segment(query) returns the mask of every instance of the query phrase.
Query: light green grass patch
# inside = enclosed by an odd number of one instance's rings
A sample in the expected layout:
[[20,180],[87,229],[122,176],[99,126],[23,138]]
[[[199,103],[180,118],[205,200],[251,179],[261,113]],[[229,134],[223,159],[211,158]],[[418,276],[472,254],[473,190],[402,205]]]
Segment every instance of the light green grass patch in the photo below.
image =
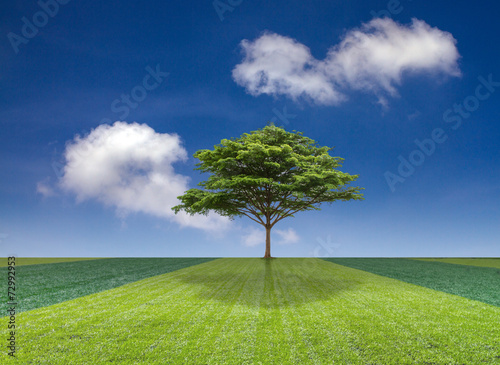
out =
[[500,258],[414,258],[415,260],[428,261],[434,261],[454,264],[465,265],[475,266],[482,267],[500,268]]
[[[110,290],[55,305],[21,313],[16,319],[19,326],[16,330],[19,362],[30,364],[341,364],[384,364],[500,364],[500,308],[317,259],[291,259],[220,259],[132,283]],[[7,363],[6,346],[1,346],[0,363]],[[7,339],[6,325],[1,325],[0,339]]]
[[[30,265],[40,264],[55,263],[68,262],[88,260],[96,260],[101,258],[77,258],[79,257],[69,258],[70,257],[64,258],[60,257],[56,258],[35,258],[33,257],[29,258],[19,257],[15,257],[15,266]],[[0,258],[0,267],[4,267],[8,266],[8,258]]]

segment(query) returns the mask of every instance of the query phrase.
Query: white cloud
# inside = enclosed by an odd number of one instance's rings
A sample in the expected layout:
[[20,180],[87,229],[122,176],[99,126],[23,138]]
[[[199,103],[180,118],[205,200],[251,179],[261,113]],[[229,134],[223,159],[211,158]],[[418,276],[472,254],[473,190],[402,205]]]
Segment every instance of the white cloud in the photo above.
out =
[[286,230],[280,230],[276,229],[275,232],[277,234],[281,237],[280,238],[276,243],[282,245],[292,244],[297,242],[299,241],[299,237],[293,228],[289,228]]
[[267,33],[253,42],[242,40],[241,45],[245,55],[244,61],[235,67],[232,73],[235,81],[241,86],[245,87],[249,93],[255,96],[262,94],[285,94],[295,100],[301,96],[305,96],[321,104],[338,103],[344,98],[334,87],[323,71],[320,62],[312,57],[309,48],[290,38],[271,33]]
[[244,234],[242,238],[242,242],[245,246],[252,247],[260,245],[265,243],[265,230],[263,227],[260,229],[252,228],[247,232],[249,233]]
[[187,152],[181,145],[180,137],[176,134],[158,133],[145,124],[116,122],[112,125],[101,125],[84,137],[78,136],[66,146],[64,173],[60,182],[62,188],[76,194],[77,200],[95,199],[109,206],[115,207],[119,215],[125,215],[131,212],[141,212],[172,220],[183,226],[188,226],[215,231],[228,224],[228,219],[215,214],[206,217],[202,215],[190,216],[182,212],[175,215],[171,208],[179,203],[177,196],[182,195],[188,188],[189,177],[175,173],[172,163],[187,161]]
[[339,46],[330,50],[324,63],[327,74],[331,75],[335,80],[348,84],[351,88],[368,90],[381,88],[394,95],[396,92],[394,84],[400,84],[402,73],[406,71],[436,71],[455,76],[460,75],[457,63],[459,55],[455,45],[456,41],[451,34],[431,27],[423,21],[413,19],[410,26],[402,26],[387,18],[375,18],[359,30],[349,31]]
[[[274,244],[283,245],[290,244],[298,242],[299,238],[296,232],[291,227],[286,230],[273,229],[271,232],[271,245]],[[243,245],[250,247],[259,246],[257,245],[265,244],[265,230],[263,227],[259,229],[251,227],[242,237],[242,241]],[[280,237],[276,240],[275,234]]]
[[232,74],[236,83],[246,88],[247,92],[255,96],[262,94],[277,95],[285,95],[295,100],[301,97],[326,105],[338,104],[346,99],[344,92],[349,89],[368,91],[376,93],[382,106],[387,101],[382,94],[397,95],[396,86],[400,84],[404,72],[439,72],[452,76],[460,76],[457,60],[460,56],[455,46],[456,41],[450,33],[431,27],[423,21],[413,19],[411,24],[407,26],[401,25],[388,18],[374,19],[360,28],[348,31],[339,44],[329,49],[326,59],[319,61],[312,56],[309,48],[293,39],[272,33],[266,33],[254,41],[242,40],[241,45],[244,55],[243,61],[234,68]]

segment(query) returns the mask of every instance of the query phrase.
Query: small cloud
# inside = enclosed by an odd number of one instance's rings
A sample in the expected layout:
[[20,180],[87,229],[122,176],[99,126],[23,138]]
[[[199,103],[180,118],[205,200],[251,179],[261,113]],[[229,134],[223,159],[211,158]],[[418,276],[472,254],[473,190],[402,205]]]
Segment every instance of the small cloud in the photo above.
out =
[[387,110],[389,106],[389,103],[386,97],[380,96],[378,96],[377,104],[382,105],[380,106],[384,109],[382,110]]
[[251,228],[247,233],[243,235],[242,240],[243,245],[247,246],[248,247],[254,247],[265,243],[265,232],[264,228],[260,229],[255,228]]
[[45,180],[41,181],[38,182],[36,186],[36,192],[40,194],[44,197],[46,198],[56,196],[57,194],[53,188],[51,186],[49,182],[51,178],[46,178]]
[[422,114],[418,111],[416,111],[413,113],[408,115],[408,120],[410,121],[414,120],[420,116]]
[[280,245],[284,245],[291,244],[295,243],[299,241],[299,237],[293,228],[289,228],[286,230],[280,230],[276,229],[275,232],[277,234],[281,237],[280,238],[276,243]]
[[[286,230],[275,229],[271,231],[271,244],[286,245],[295,243],[299,241],[299,237],[296,232],[291,227]],[[253,228],[247,230],[247,233],[243,235],[242,240],[243,245],[250,247],[254,247],[265,243],[266,238],[265,234],[265,230],[263,227],[260,229],[251,227]],[[279,238],[275,237],[276,234]]]

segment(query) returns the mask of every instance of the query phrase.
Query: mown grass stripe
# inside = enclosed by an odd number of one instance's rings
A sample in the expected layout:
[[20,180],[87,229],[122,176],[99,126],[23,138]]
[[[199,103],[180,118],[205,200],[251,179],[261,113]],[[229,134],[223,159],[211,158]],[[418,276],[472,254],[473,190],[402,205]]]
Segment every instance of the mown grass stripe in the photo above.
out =
[[[223,282],[219,282],[210,292],[203,292],[203,296],[200,300],[194,301],[189,301],[190,306],[180,308],[184,312],[178,322],[171,324],[170,328],[166,335],[171,337],[168,345],[163,351],[169,355],[164,359],[168,363],[184,363],[185,353],[193,350],[192,342],[201,336],[205,335],[207,331],[211,329],[211,324],[215,319],[209,315],[213,313],[213,308],[217,307],[217,303],[213,299],[217,293],[222,292],[227,283]],[[178,276],[173,280],[184,289],[180,297],[199,297],[202,289],[196,282],[209,273],[206,267],[199,267],[197,273],[190,277],[194,285],[186,286],[182,276]],[[171,302],[172,306],[176,307],[178,303],[175,296]],[[185,324],[189,324],[187,329],[179,326],[179,324]],[[159,345],[160,348],[164,347],[164,343],[162,340]],[[147,312],[142,315],[147,317]],[[221,267],[226,266],[222,262]],[[176,341],[170,341],[173,337]]]
[[[227,286],[231,284],[227,282],[228,277],[218,277],[217,285],[209,290],[204,292],[201,281],[212,273],[204,271],[189,277],[190,284],[196,287],[192,295],[199,297],[203,301],[203,305],[198,307],[197,311],[192,311],[189,315],[185,317],[190,325],[190,331],[184,331],[176,336],[176,344],[182,344],[182,346],[177,346],[168,349],[169,358],[172,363],[185,363],[185,358],[194,351],[200,351],[206,356],[215,350],[210,346],[203,345],[203,341],[207,338],[216,337],[219,332],[219,328],[225,321],[224,314],[227,317],[227,313],[223,314],[220,313],[230,311],[222,306],[221,311],[216,311],[215,317],[213,314],[219,306],[219,301],[213,298],[217,296],[225,296],[228,292]],[[221,263],[219,269],[225,267],[225,263]],[[231,281],[238,280],[230,276]]]
[[424,261],[400,258],[324,258],[323,260],[399,280],[409,283],[479,301],[500,307],[500,269],[453,264],[449,263]]
[[[344,322],[342,316],[338,315],[340,308],[328,306],[324,304],[326,299],[332,296],[333,301],[338,294],[345,295],[349,294],[344,291],[335,272],[328,275],[323,262],[319,261],[310,261],[309,267],[304,267],[299,277],[303,277],[306,283],[301,286],[313,292],[315,296],[309,305],[300,305],[301,317],[305,318],[314,331],[312,332],[316,340],[315,347],[323,353],[329,353],[333,352],[332,360],[344,364],[356,363],[364,360],[363,348],[359,346],[359,341],[357,333],[349,329],[349,322]],[[360,306],[360,296],[356,293],[356,300],[349,301],[352,312],[356,312],[356,307]],[[346,277],[343,281],[352,286],[352,290],[356,290],[352,282],[349,284],[350,278]],[[296,294],[301,296],[309,294],[306,292]],[[317,342],[320,338],[325,340]],[[334,322],[331,318],[335,318]]]
[[[307,260],[304,265],[294,265],[292,273],[297,278],[303,278],[302,286],[299,284],[301,280],[297,280],[297,286],[301,288],[301,291],[296,291],[294,296],[295,302],[300,301],[300,297],[309,297],[311,303],[307,305],[298,305],[293,307],[297,317],[303,318],[303,323],[308,323],[308,327],[312,328],[307,333],[307,337],[316,339],[316,343],[312,344],[310,339],[304,340],[310,347],[316,348],[319,353],[328,353],[333,352],[332,361],[341,361],[341,363],[348,364],[352,361],[360,360],[361,356],[353,344],[353,334],[348,331],[339,332],[337,325],[341,319],[339,318],[333,323],[327,319],[332,315],[331,308],[327,308],[322,302],[331,295],[335,296],[338,289],[336,284],[337,279],[326,274],[323,268],[323,263],[319,260]],[[311,293],[315,294],[311,299]]]
[[[244,275],[248,272],[248,267],[247,270],[243,271],[237,275],[231,276],[227,276],[226,279],[219,287],[218,293],[227,299],[227,305],[221,307],[219,302],[212,298],[204,307],[204,318],[202,328],[204,329],[197,332],[186,333],[186,344],[175,360],[179,361],[179,363],[187,361],[191,353],[195,350],[200,348],[200,344],[204,344],[205,338],[210,338],[212,342],[216,342],[218,338],[222,335],[222,331],[231,314],[235,302],[245,283],[248,279],[248,275]],[[217,307],[221,310],[215,311],[216,315],[209,315],[210,310]]]
[[[279,302],[280,310],[284,312],[282,319],[288,338],[292,343],[289,359],[290,363],[318,363],[319,357],[310,341],[310,333],[306,329],[307,327],[303,319],[299,314],[295,307],[296,298],[291,294],[296,292],[288,290],[290,285],[296,285],[300,288],[300,282],[294,277],[295,273],[291,269],[290,265],[282,265],[282,262],[276,260],[277,271],[280,275],[275,277],[281,279],[275,284],[280,288],[279,295],[281,299]],[[303,341],[295,341],[296,337]]]
[[[248,267],[248,274],[244,283],[237,290],[234,301],[231,305],[231,309],[219,334],[213,343],[213,349],[225,348],[225,352],[217,351],[212,351],[206,364],[219,364],[223,361],[235,361],[235,363],[248,364],[252,364],[252,360],[254,356],[253,350],[256,337],[256,311],[251,307],[242,304],[242,296],[248,293],[261,292],[258,288],[260,281],[252,280],[258,267],[254,265]],[[205,337],[200,343],[206,346],[210,339],[209,337]],[[245,329],[240,328],[241,322],[245,323]],[[232,343],[232,347],[223,346],[228,343]],[[254,306],[258,306],[259,302],[254,302]]]
[[280,352],[287,354],[289,351],[289,344],[284,340],[283,335],[279,330],[283,328],[280,314],[277,308],[274,278],[269,270],[268,260],[263,260],[257,263],[264,272],[263,282],[264,280],[264,289],[262,294],[258,312],[257,333],[257,337],[255,353],[255,361],[259,364],[264,363],[275,364],[284,356]]

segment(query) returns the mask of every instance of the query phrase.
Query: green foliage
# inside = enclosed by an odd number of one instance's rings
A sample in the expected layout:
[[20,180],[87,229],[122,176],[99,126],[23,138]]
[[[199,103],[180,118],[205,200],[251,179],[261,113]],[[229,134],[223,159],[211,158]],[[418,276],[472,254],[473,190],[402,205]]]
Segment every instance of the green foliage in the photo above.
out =
[[329,156],[330,147],[318,147],[316,142],[299,132],[294,133],[288,132],[281,128],[271,125],[259,130],[243,134],[240,138],[224,139],[211,150],[206,149],[198,151],[193,155],[201,161],[197,166],[197,170],[211,174],[208,179],[198,184],[204,189],[190,189],[182,196],[177,197],[183,203],[172,208],[177,214],[181,209],[190,214],[207,214],[212,210],[220,214],[231,218],[244,215],[258,223],[272,227],[275,223],[300,211],[315,209],[322,203],[330,203],[338,200],[363,199],[359,187],[346,187],[359,176],[351,175],[335,169],[341,166],[342,158]]
[[[213,258],[116,258],[54,263],[46,263],[46,258],[39,258],[39,265],[33,264],[38,260],[30,259],[31,265],[16,267],[16,297],[17,301],[16,312],[21,312],[51,305],[83,296],[110,289],[135,281],[181,269],[190,266],[213,260]],[[7,280],[3,280],[2,285],[2,301],[0,305],[0,313],[6,313],[7,307]],[[1,276],[7,279],[7,267],[0,269]]]
[[[18,349],[17,362],[25,364],[307,364],[397,365],[414,364],[500,364],[499,318],[500,308],[317,259],[280,259],[273,260],[251,259],[220,259],[131,283],[120,287],[51,306],[19,314],[17,320]],[[5,349],[0,352],[0,363],[16,362],[8,358]],[[8,339],[7,325],[0,327],[0,338]]]
[[[338,264],[384,276],[452,294],[479,301],[500,307],[500,270],[496,268],[461,265],[448,263],[396,258],[325,258],[325,260]],[[460,258],[455,260],[460,263]]]

